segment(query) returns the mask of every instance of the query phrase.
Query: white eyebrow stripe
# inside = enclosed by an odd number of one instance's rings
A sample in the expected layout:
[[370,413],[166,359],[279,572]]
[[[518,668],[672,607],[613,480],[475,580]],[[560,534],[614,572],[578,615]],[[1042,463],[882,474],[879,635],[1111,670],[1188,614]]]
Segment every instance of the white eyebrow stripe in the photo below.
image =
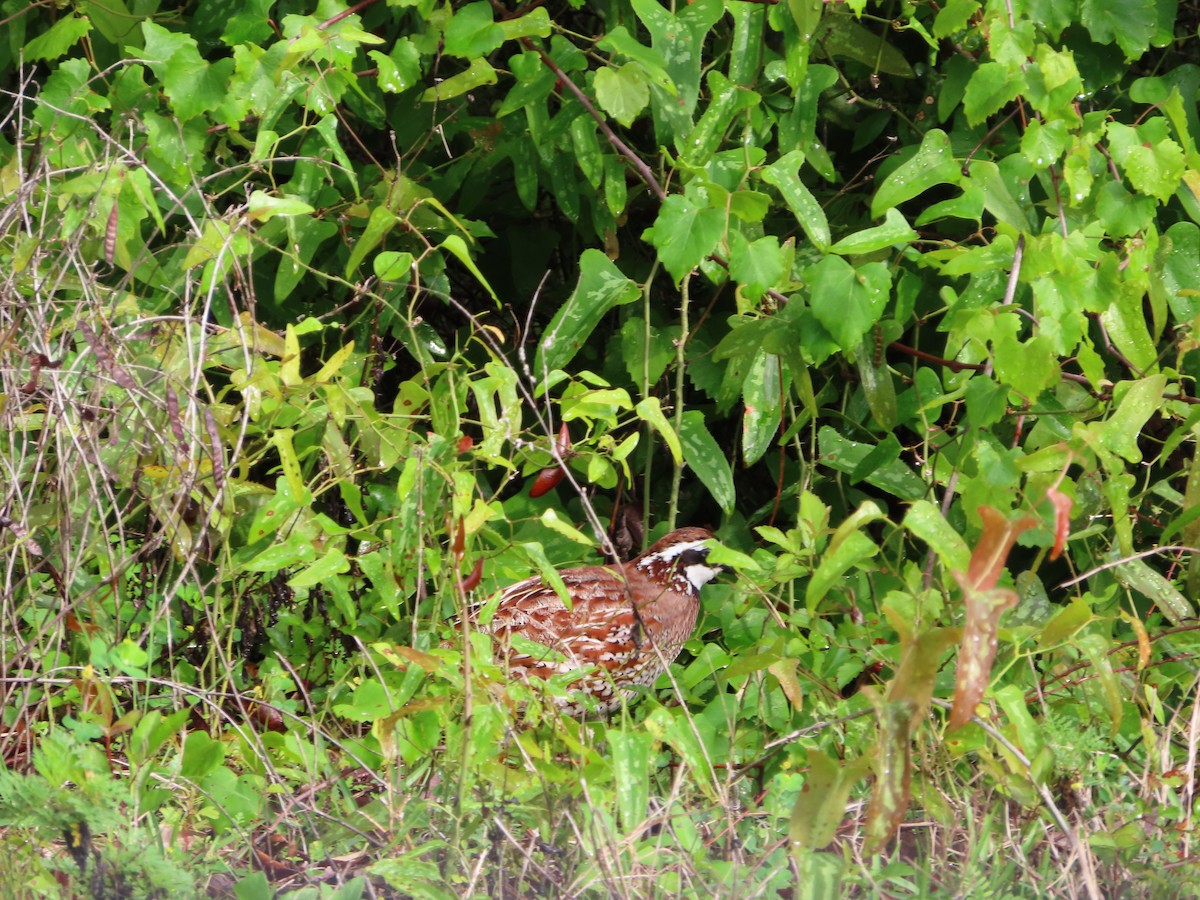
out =
[[706,544],[706,540],[682,543],[672,546],[648,558],[649,559],[659,559],[669,561],[690,550],[707,550]]

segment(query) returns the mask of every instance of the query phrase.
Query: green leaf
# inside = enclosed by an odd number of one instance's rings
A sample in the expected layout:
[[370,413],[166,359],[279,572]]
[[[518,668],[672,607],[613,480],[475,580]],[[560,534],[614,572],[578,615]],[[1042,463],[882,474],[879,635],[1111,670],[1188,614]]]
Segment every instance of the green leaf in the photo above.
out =
[[349,571],[350,563],[341,550],[335,546],[331,546],[321,558],[289,579],[287,585],[294,589],[308,588],[331,580],[334,576],[343,574]]
[[742,390],[744,403],[744,411],[742,425],[744,464],[748,466],[758,461],[769,447],[780,426],[786,377],[781,371],[779,357],[761,350],[756,355],[746,375]]
[[724,512],[729,513],[733,510],[736,496],[732,472],[724,451],[709,432],[705,415],[697,410],[688,410],[683,414],[679,434],[684,459]]
[[631,37],[624,26],[619,25],[609,31],[597,45],[599,49],[624,56],[640,65],[647,80],[671,95],[678,93],[676,87],[666,70],[666,62],[658,51],[643,45]]
[[642,730],[625,731],[613,728],[607,732],[607,740],[610,746],[618,811],[621,823],[626,833],[633,833],[649,816],[649,779],[651,770],[650,755],[653,736]]
[[447,55],[470,59],[486,56],[501,45],[505,39],[504,29],[495,23],[491,6],[485,2],[471,2],[455,10],[445,30],[443,49]]
[[498,296],[476,264],[465,241],[458,235],[449,235],[443,241],[440,247],[448,251],[460,261],[476,279],[479,284],[484,288],[499,307],[500,303]]
[[845,255],[862,255],[886,248],[910,243],[918,238],[917,234],[910,226],[902,214],[894,208],[888,208],[883,224],[854,233],[838,241],[830,248],[830,252]]
[[1008,67],[997,62],[985,62],[976,69],[966,86],[963,99],[963,108],[969,124],[973,126],[985,121],[1017,97],[1024,86],[1024,81],[1019,71],[1013,72]]
[[375,256],[372,262],[372,268],[375,275],[383,281],[405,283],[411,278],[414,259],[410,252],[384,251]]
[[913,70],[902,52],[886,40],[891,30],[885,29],[878,33],[870,31],[847,15],[826,15],[821,24],[827,28],[821,36],[821,45],[829,56],[851,59],[869,68],[874,72],[906,78],[913,78]]
[[90,32],[92,26],[90,20],[74,15],[68,15],[58,20],[46,31],[28,42],[25,47],[24,54],[26,63],[42,60],[53,60],[62,57],[76,43]]
[[472,60],[468,69],[450,77],[428,89],[422,95],[422,101],[429,103],[449,100],[485,85],[495,84],[498,77],[496,71],[485,59],[480,58]]
[[1157,115],[1136,128],[1114,122],[1108,125],[1108,139],[1112,157],[1123,170],[1134,188],[1165,202],[1173,196],[1181,183],[1185,167],[1183,150],[1169,135],[1165,119]]
[[1180,221],[1171,226],[1161,238],[1157,260],[1168,302],[1177,321],[1186,323],[1200,314],[1200,228],[1191,222]]
[[811,242],[822,252],[827,251],[831,239],[829,226],[824,211],[810,191],[798,177],[798,170],[805,160],[802,151],[794,150],[763,170],[762,174],[763,180],[777,188]]
[[[819,429],[819,458],[820,464],[848,475],[852,474],[874,447],[863,443],[852,441],[826,425]],[[902,460],[896,459],[889,464],[881,466],[865,478],[868,483],[876,486],[902,500],[913,501],[923,497],[927,492],[926,484]]]
[[683,456],[679,438],[670,422],[666,418],[662,411],[659,399],[655,397],[647,397],[638,403],[635,408],[638,417],[649,424],[662,435],[668,447],[676,465],[681,465],[683,461]]
[[547,37],[551,34],[552,26],[549,14],[545,7],[537,7],[527,14],[514,19],[505,19],[498,23],[505,41],[516,40],[529,37]]
[[253,221],[265,222],[276,216],[293,216],[306,215],[315,212],[315,208],[301,200],[297,198],[288,196],[276,196],[259,190],[252,192],[248,202],[247,215]]
[[903,526],[914,535],[925,542],[936,553],[946,570],[966,572],[970,564],[971,550],[960,534],[946,519],[936,505],[925,499],[919,499],[911,505],[903,520]]
[[819,565],[812,575],[806,589],[806,604],[810,612],[814,610],[845,574],[876,555],[879,549],[873,541],[860,531],[853,531],[832,550],[823,556]]
[[981,4],[976,0],[949,0],[938,12],[933,25],[933,36],[939,39],[948,37],[967,28],[969,22],[979,10]]
[[731,276],[740,283],[742,290],[749,299],[757,301],[770,289],[774,287],[784,275],[785,257],[777,237],[768,235],[750,243],[740,232],[732,232],[730,236],[730,247],[729,270]]
[[618,69],[608,66],[599,69],[595,74],[594,87],[599,105],[625,127],[630,126],[637,117],[648,105],[650,96],[646,78],[642,67],[635,61],[623,65]]
[[857,349],[865,335],[879,320],[886,306],[891,286],[890,270],[881,263],[869,263],[856,268],[840,257],[828,256],[806,271],[806,276],[811,285],[811,303],[813,314],[844,351]]
[[1144,424],[1161,408],[1162,395],[1166,385],[1166,375],[1158,374],[1134,381],[1125,393],[1115,413],[1105,422],[1097,426],[1101,443],[1106,449],[1120,456],[1131,463],[1140,463],[1143,455],[1137,443]]
[[201,58],[195,40],[189,36],[172,32],[152,22],[146,21],[141,24],[146,46],[142,56],[150,68],[161,81],[172,108],[181,120],[186,121],[221,107],[224,102],[234,64],[233,59],[223,59],[211,65]]
[[961,164],[955,160],[949,139],[945,133],[936,128],[927,132],[915,154],[890,174],[878,188],[871,204],[871,213],[874,218],[881,215],[887,210],[915,197],[936,185],[945,184],[958,185],[962,179]]
[[724,230],[725,218],[721,210],[701,206],[692,199],[681,195],[672,195],[664,201],[652,227],[644,231],[642,237],[658,249],[660,259],[677,284],[713,251]]
[[632,302],[640,296],[638,285],[626,277],[602,251],[588,248],[580,257],[580,278],[568,301],[556,312],[539,343],[535,372],[542,379],[551,371],[563,368],[573,358],[603,317],[614,307]]
[[1090,33],[1093,39],[1100,44],[1110,44],[1115,40],[1124,53],[1127,60],[1136,60],[1148,49],[1150,41],[1156,32],[1157,14],[1155,0],[1083,0],[1080,9],[1080,20]]

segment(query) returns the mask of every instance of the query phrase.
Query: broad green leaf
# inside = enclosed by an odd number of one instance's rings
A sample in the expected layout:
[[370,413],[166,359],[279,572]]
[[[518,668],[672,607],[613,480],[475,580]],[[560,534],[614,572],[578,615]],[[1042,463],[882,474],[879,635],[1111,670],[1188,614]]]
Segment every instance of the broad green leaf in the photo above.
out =
[[599,106],[611,115],[623,126],[629,127],[641,112],[648,106],[650,97],[647,81],[642,67],[637,62],[629,62],[616,69],[607,65],[596,72],[594,86]]
[[893,207],[886,211],[884,223],[852,234],[838,241],[830,248],[830,252],[846,256],[867,254],[889,247],[910,243],[918,238],[917,233],[910,227],[902,214]]
[[961,164],[955,159],[948,136],[940,129],[932,129],[924,135],[920,146],[914,155],[889,174],[877,190],[871,205],[871,213],[874,218],[882,215],[885,211],[917,196],[936,185],[945,184],[958,185],[962,179]]
[[683,414],[679,435],[684,459],[724,512],[728,513],[733,510],[736,497],[732,473],[726,454],[709,432],[705,415],[697,410],[688,410]]
[[670,94],[678,93],[676,87],[666,71],[666,62],[658,51],[637,42],[621,24],[609,31],[597,45],[599,49],[622,55],[639,64],[648,82],[654,84]]
[[500,306],[500,300],[493,289],[477,266],[465,241],[458,235],[448,235],[440,246],[449,252],[459,260],[485,289],[495,302]]
[[666,418],[662,411],[659,399],[655,397],[647,397],[638,403],[635,410],[639,418],[651,425],[663,438],[668,447],[676,465],[681,465],[683,461],[683,456],[679,438],[670,422]]
[[1123,559],[1119,548],[1114,547],[1110,554],[1113,573],[1118,581],[1156,603],[1159,609],[1173,625],[1180,625],[1196,618],[1196,611],[1191,602],[1166,578],[1141,559]]
[[642,237],[656,247],[660,259],[677,285],[683,277],[700,264],[714,249],[725,227],[725,217],[721,210],[701,206],[694,200],[684,195],[672,195],[664,201],[652,227],[644,231]]
[[384,206],[378,206],[372,209],[365,229],[352,248],[346,267],[345,276],[347,280],[352,279],[363,260],[378,246],[381,241],[399,221],[398,217]]
[[287,583],[290,588],[297,589],[308,588],[328,581],[335,576],[348,572],[350,568],[350,563],[340,548],[331,545],[322,557],[290,578]]
[[682,113],[690,117],[694,111],[699,93],[705,39],[710,29],[725,13],[724,3],[720,0],[699,0],[681,7],[675,15],[656,0],[630,0],[633,10],[651,35],[653,48],[662,55],[667,73],[677,90]]
[[[807,772],[804,787],[796,801],[791,814],[788,835],[790,841],[798,847],[810,850],[822,849],[834,841],[839,826],[845,818],[849,794],[858,781],[868,776],[871,768],[869,754],[853,758],[847,762],[836,761],[815,748],[807,751]],[[814,895],[825,897],[839,896],[840,893]]]
[[882,29],[878,32],[869,30],[848,15],[825,15],[822,21],[823,31],[820,39],[822,48],[830,57],[841,57],[853,60],[869,68],[874,72],[905,78],[913,78],[913,70],[902,52],[888,41],[892,33],[890,29]]
[[777,284],[784,275],[785,260],[783,251],[775,235],[767,235],[752,242],[748,241],[740,232],[732,232],[729,239],[730,245],[729,271],[731,276],[740,283],[741,289],[749,299],[756,301]]
[[1141,463],[1142,455],[1138,442],[1142,428],[1152,415],[1159,411],[1167,381],[1164,374],[1156,374],[1133,382],[1123,396],[1115,412],[1103,423],[1098,425],[1101,443],[1105,448],[1132,463]]
[[[560,517],[552,507],[546,509],[540,517],[540,522],[549,529],[565,537],[573,542],[589,548],[595,548],[595,541]],[[483,504],[479,504],[485,514],[490,515],[491,511]]]
[[312,562],[317,556],[317,552],[313,545],[310,536],[293,531],[277,544],[273,544],[238,567],[243,571],[252,572],[275,572]]
[[933,34],[937,39],[945,38],[965,29],[970,21],[980,8],[979,0],[949,0],[938,12],[933,24]]
[[498,76],[494,68],[484,59],[473,59],[468,69],[452,76],[426,90],[422,95],[422,101],[429,103],[449,100],[485,85],[496,84]]
[[876,424],[890,433],[898,423],[898,409],[895,388],[887,362],[883,359],[877,364],[870,354],[873,348],[869,346],[873,341],[869,335],[856,354],[855,365],[858,372],[862,391],[866,398],[868,407]]
[[1120,181],[1105,181],[1097,192],[1096,203],[1096,214],[1106,233],[1112,237],[1123,237],[1136,235],[1149,229],[1155,217],[1155,204],[1153,198],[1129,192]]
[[1083,0],[1080,9],[1080,20],[1097,43],[1108,44],[1115,40],[1128,60],[1137,60],[1147,49],[1156,29],[1157,14],[1155,0]]
[[551,371],[565,367],[583,345],[603,317],[614,307],[632,302],[640,296],[638,285],[626,277],[602,251],[588,248],[580,257],[580,278],[568,301],[556,312],[539,343],[535,372],[540,379]]
[[384,281],[397,282],[406,282],[411,279],[414,259],[411,253],[394,251],[385,251],[376,255],[372,262],[372,268],[376,276]]
[[27,63],[43,60],[56,60],[63,56],[76,43],[91,31],[92,24],[88,19],[73,14],[61,18],[46,31],[25,44],[24,57]]
[[929,545],[938,556],[943,565],[950,571],[966,571],[970,562],[972,552],[960,534],[946,519],[936,505],[925,499],[920,499],[913,503],[905,515],[903,524],[906,529]]
[[491,6],[485,2],[471,2],[455,10],[445,30],[443,48],[447,55],[470,59],[486,56],[501,45],[505,39],[504,29],[495,23]]
[[1113,159],[1123,170],[1134,188],[1163,202],[1173,196],[1181,183],[1185,167],[1183,150],[1169,135],[1165,119],[1157,115],[1136,128],[1114,122],[1109,125],[1107,135]]
[[622,324],[620,336],[620,355],[624,362],[631,381],[636,385],[651,385],[658,381],[667,367],[675,357],[675,347],[669,333],[652,325],[648,326],[642,317],[632,316]]
[[824,211],[815,198],[798,176],[798,170],[805,160],[802,151],[794,150],[761,171],[763,180],[777,188],[812,243],[823,252],[827,250],[831,240],[829,226]]
[[811,304],[814,315],[844,351],[857,349],[865,334],[879,321],[886,306],[891,286],[890,271],[881,263],[868,263],[856,268],[840,257],[828,256],[805,271],[811,286]]
[[[835,429],[826,425],[819,429],[819,464],[850,475],[874,447],[853,441],[843,436]],[[926,485],[903,461],[896,459],[867,476],[865,480],[902,500],[913,501],[923,497],[927,490]]]
[[786,385],[786,374],[781,370],[779,356],[759,350],[746,375],[742,391],[744,406],[742,426],[742,447],[744,464],[748,466],[758,461],[770,446],[780,427],[783,401]]
[[251,220],[265,222],[276,216],[292,216],[307,215],[315,212],[314,207],[297,198],[288,196],[277,196],[256,190],[252,192],[248,202],[247,215]]
[[530,37],[540,37],[544,38],[550,36],[552,28],[549,14],[545,7],[536,7],[527,14],[516,18],[502,20],[498,24],[506,41]]
[[825,554],[817,568],[813,573],[806,588],[806,604],[809,611],[814,611],[820,603],[845,574],[877,554],[879,549],[873,541],[860,531],[855,531],[847,536],[835,549]]
[[650,758],[653,735],[639,729],[624,730],[614,728],[607,733],[607,740],[610,745],[618,811],[621,823],[626,833],[633,833],[646,819],[649,814],[649,780],[651,769]]
[[146,21],[141,24],[146,46],[142,55],[149,67],[161,81],[172,108],[182,121],[188,120],[220,107],[224,101],[235,62],[231,59],[223,59],[210,65],[199,54],[196,41],[188,35],[172,32],[152,22]]
[[1182,322],[1190,321],[1200,314],[1200,229],[1192,222],[1181,221],[1171,226],[1162,237],[1156,258],[1169,305],[1177,321]]
[[420,77],[419,56],[415,48],[407,39],[400,39],[387,56],[376,50],[368,51],[367,55],[375,62],[378,68],[377,82],[381,91],[388,93],[401,93],[416,84]]

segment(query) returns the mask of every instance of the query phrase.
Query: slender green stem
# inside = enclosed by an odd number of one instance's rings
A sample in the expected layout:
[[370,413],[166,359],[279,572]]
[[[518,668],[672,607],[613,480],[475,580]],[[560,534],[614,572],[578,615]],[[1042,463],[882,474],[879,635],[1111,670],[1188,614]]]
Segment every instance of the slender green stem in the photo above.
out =
[[[651,319],[651,289],[659,268],[659,261],[655,259],[643,288],[644,343],[643,350],[643,367],[641,383],[641,399],[647,398],[650,393],[649,371],[650,367]],[[642,458],[646,460],[646,464],[643,468],[643,507],[642,516],[644,523],[650,520],[650,506],[652,471],[651,462],[655,443],[655,431],[647,424],[643,424],[645,448]]]
[[[681,285],[680,325],[679,337],[676,342],[676,372],[674,420],[673,424],[676,434],[680,433],[684,408],[685,371],[686,347],[690,328],[689,319],[690,280],[691,272],[683,278]],[[681,460],[674,467],[669,504],[668,519],[669,529],[673,531],[676,527],[679,494],[683,470],[683,465]]]

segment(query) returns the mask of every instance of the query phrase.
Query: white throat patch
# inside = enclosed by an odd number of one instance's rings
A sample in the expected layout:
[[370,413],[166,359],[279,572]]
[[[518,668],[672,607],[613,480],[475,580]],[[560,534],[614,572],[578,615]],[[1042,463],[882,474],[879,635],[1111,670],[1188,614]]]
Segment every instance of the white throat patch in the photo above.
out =
[[709,566],[705,564],[696,563],[685,567],[684,572],[686,578],[697,591],[704,585],[711,581],[718,575],[720,570]]

